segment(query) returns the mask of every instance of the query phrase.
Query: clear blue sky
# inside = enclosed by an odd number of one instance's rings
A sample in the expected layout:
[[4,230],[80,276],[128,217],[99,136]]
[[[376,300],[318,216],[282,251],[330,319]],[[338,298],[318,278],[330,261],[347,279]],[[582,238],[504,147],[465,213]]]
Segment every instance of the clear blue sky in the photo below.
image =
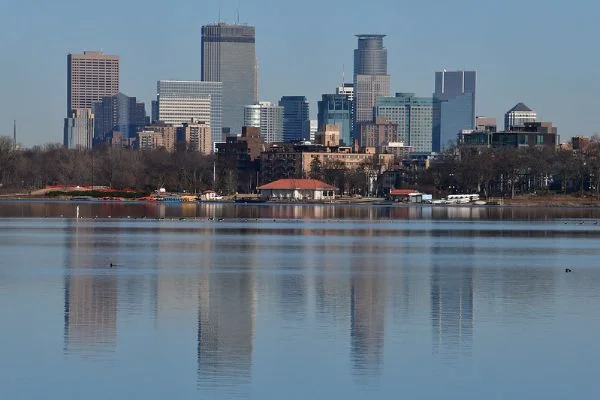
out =
[[536,110],[540,119],[553,121],[558,127],[562,142],[579,133],[589,135],[599,132],[600,54],[598,50],[600,4],[592,0],[566,1],[492,1],[470,0],[438,1],[429,0],[413,1],[387,0],[358,2],[334,0],[275,1],[271,0],[172,0],[168,2],[155,0],[101,0],[94,2],[67,0],[5,0],[0,15],[0,51],[3,57],[0,78],[0,135],[12,134],[12,121],[17,118],[19,126],[19,142],[26,146],[62,141],[62,127],[66,104],[66,55],[70,52],[99,49],[121,56],[121,91],[149,104],[154,95],[157,79],[200,79],[200,37],[201,25],[220,19],[235,23],[238,4],[241,22],[256,25],[259,66],[259,95],[262,100],[276,101],[283,95],[305,95],[310,100],[311,114],[316,115],[316,102],[322,93],[332,92],[339,83],[344,65],[347,81],[351,80],[353,50],[356,46],[355,33],[387,33],[388,65],[393,91],[415,92],[419,95],[430,96],[434,85],[434,70],[473,69],[478,71],[477,114],[497,117],[501,128],[504,111],[521,101]]

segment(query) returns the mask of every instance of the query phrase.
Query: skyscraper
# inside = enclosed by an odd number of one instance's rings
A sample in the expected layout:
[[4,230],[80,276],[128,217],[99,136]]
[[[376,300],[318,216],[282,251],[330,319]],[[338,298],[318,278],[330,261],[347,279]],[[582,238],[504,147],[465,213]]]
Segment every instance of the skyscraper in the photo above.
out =
[[506,112],[504,122],[504,130],[507,131],[513,130],[515,128],[524,128],[527,122],[537,122],[537,116],[536,112],[528,107],[523,103],[520,102],[508,111]]
[[258,104],[244,106],[244,125],[247,126],[256,127],[260,128],[261,137],[267,145],[270,143],[283,142],[283,107],[275,105],[269,102],[261,102]]
[[414,93],[396,93],[396,97],[381,97],[377,99],[375,109],[375,115],[386,117],[389,121],[398,125],[398,138],[407,145],[414,147],[416,151],[423,152],[432,152],[432,146],[433,98],[427,98],[415,97]]
[[[91,139],[94,134],[94,117],[92,113],[92,105],[105,97],[116,95],[119,91],[119,57],[115,55],[106,55],[102,52],[96,51],[84,51],[83,54],[68,54],[67,59],[67,113],[64,123],[64,145],[71,148],[90,148],[92,144]],[[92,129],[88,132],[84,132],[83,129]],[[67,142],[69,137],[69,145]]]
[[368,34],[370,35],[357,35],[358,39],[358,48],[354,50],[354,112],[355,129],[359,129],[357,124],[364,122],[373,122],[373,109],[377,96],[389,96],[390,88],[390,78],[387,72],[387,49],[383,47],[383,41],[384,35]]
[[306,141],[310,139],[310,130],[309,105],[305,96],[283,96],[279,102],[279,106],[283,107],[283,142],[289,142]]
[[69,54],[67,57],[67,115],[71,114],[74,109],[91,109],[93,103],[100,101],[102,98],[115,95],[119,92],[119,57],[115,55],[106,55],[102,52],[96,51],[84,51],[83,54]]
[[119,92],[116,96],[105,97],[92,105],[92,109],[95,119],[94,137],[97,142],[105,142],[105,139],[111,135],[111,132],[118,131],[126,138],[135,138],[138,128],[144,126],[146,117],[145,107],[144,103],[138,103],[136,97],[130,97]]
[[161,80],[157,82],[158,120],[161,122],[178,125],[189,122],[193,119],[210,123],[213,143],[222,141],[221,127],[222,119],[222,83],[216,82]]
[[444,71],[435,73],[435,83],[433,121],[433,138],[432,147],[433,151],[439,151],[446,147],[449,142],[455,142],[460,131],[466,129],[474,129],[475,125],[476,71]]
[[257,103],[258,99],[257,88],[257,67],[255,49],[255,27],[243,25],[231,25],[222,23],[211,25],[202,26],[202,64],[201,77],[202,81],[223,82],[223,118],[222,125],[225,130],[240,131],[243,124],[243,114],[244,106]]
[[348,146],[352,144],[352,123],[351,119],[352,113],[352,101],[350,101],[347,95],[341,94],[322,94],[322,100],[318,102],[318,126],[320,128],[326,125],[338,125],[340,132],[340,138],[343,144]]

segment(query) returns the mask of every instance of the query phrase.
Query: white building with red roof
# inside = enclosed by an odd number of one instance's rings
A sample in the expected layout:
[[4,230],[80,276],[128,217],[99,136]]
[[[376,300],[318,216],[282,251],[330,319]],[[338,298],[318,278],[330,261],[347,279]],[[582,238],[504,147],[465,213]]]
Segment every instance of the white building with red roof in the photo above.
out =
[[282,179],[257,187],[262,197],[273,199],[306,200],[331,200],[335,199],[337,188],[324,182],[314,179]]

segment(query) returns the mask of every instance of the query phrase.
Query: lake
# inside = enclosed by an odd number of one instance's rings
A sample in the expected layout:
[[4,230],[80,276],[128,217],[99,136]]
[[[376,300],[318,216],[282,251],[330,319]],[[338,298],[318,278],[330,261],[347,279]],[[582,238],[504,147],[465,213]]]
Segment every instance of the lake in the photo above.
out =
[[598,398],[597,372],[600,368],[600,210],[588,209],[475,207],[413,207],[391,206],[183,204],[0,201],[0,399],[78,398],[93,399],[221,399],[240,398],[263,399],[533,399]]

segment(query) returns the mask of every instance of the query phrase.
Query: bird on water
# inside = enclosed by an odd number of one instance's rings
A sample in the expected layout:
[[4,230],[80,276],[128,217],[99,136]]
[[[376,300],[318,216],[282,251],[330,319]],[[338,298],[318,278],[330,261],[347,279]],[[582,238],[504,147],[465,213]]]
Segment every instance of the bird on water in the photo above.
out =
[[572,272],[572,269],[568,268],[567,269],[566,267],[565,272],[568,273]]

